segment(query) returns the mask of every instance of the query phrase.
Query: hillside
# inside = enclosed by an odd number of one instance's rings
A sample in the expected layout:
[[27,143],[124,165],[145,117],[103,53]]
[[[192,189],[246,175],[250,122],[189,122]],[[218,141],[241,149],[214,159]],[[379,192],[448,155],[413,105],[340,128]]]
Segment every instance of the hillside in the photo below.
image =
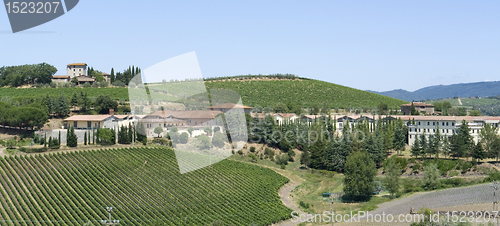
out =
[[494,81],[490,82],[462,83],[459,84],[431,86],[422,88],[412,92],[400,89],[382,92],[370,91],[372,92],[387,96],[407,101],[418,100],[426,100],[441,99],[457,97],[474,97],[478,96],[482,97],[495,96],[500,95],[500,81]]
[[[279,103],[295,102],[298,106],[305,107],[311,107],[316,106],[320,107],[341,108],[371,108],[376,107],[381,103],[386,103],[391,108],[396,108],[407,102],[396,99],[369,92],[322,81],[297,77],[290,75],[284,75],[279,77],[267,76],[239,76],[219,78],[210,78],[205,81],[206,89],[228,89],[236,91],[240,94],[245,105],[266,107],[269,106],[274,106]],[[0,87],[0,98],[30,98],[50,96],[59,96],[62,94],[69,98],[75,93],[83,92],[88,94],[89,98],[95,98],[100,95],[108,95],[113,99],[126,101],[129,99],[127,87],[119,87],[97,88],[92,87],[84,88],[77,87],[69,88],[12,88]],[[166,83],[164,84],[155,84],[160,86],[149,84],[152,90],[158,89],[155,95],[162,95],[154,98],[168,99],[171,90],[179,87],[179,83]]]
[[270,81],[262,80],[244,80],[238,81],[216,80],[205,83],[208,89],[229,89],[239,92],[245,105],[254,106],[273,106],[279,103],[283,103],[294,102],[298,105],[304,107],[312,107],[316,105],[320,107],[326,106],[331,108],[368,107],[376,107],[381,103],[385,103],[392,108],[396,108],[400,105],[406,103],[405,101],[383,96],[366,91],[359,90],[327,82],[309,79],[287,80],[281,80]]
[[267,225],[290,217],[291,210],[284,206],[278,195],[278,189],[289,180],[269,169],[229,160],[225,160],[212,166],[181,175],[178,169],[174,151],[162,148],[130,148],[126,149],[111,149],[96,151],[83,151],[60,154],[0,158],[0,186],[2,194],[0,213],[1,225],[82,225],[89,221],[95,225],[99,224],[100,220],[107,219],[106,206],[113,206],[112,218],[119,220],[121,225],[208,225],[217,220],[221,220],[228,225],[248,225],[252,223]]

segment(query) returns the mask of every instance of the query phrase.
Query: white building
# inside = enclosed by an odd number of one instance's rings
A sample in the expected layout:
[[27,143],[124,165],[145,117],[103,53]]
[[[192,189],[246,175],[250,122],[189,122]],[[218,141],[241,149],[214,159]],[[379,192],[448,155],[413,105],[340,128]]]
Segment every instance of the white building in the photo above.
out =
[[450,137],[457,132],[464,119],[468,125],[470,130],[470,134],[476,143],[478,142],[481,129],[487,124],[489,124],[494,127],[498,127],[500,121],[500,117],[482,116],[392,116],[394,119],[401,118],[408,127],[408,142],[410,146],[414,143],[416,136],[419,136],[425,133],[426,136],[433,135],[439,130],[442,137]]
[[67,75],[70,76],[70,81],[71,79],[71,78],[79,76],[86,76],[87,74],[87,64],[85,63],[73,63],[67,65]]

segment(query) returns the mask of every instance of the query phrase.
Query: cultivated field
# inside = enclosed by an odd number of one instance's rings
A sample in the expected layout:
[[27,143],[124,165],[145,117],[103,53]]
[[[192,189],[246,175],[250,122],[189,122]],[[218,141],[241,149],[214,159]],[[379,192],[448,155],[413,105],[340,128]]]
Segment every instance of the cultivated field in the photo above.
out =
[[291,210],[283,205],[278,195],[278,189],[289,180],[269,169],[229,160],[225,160],[210,167],[180,175],[174,153],[171,149],[161,148],[124,148],[93,151],[81,151],[58,154],[15,156],[0,159],[0,189],[2,193],[0,199],[0,222],[7,225],[81,225],[90,221],[94,225],[100,225],[100,220],[107,218],[106,206],[115,207],[111,218],[120,220],[120,225],[206,225],[218,220],[223,220],[226,224],[247,225],[254,223],[265,225],[289,218]]

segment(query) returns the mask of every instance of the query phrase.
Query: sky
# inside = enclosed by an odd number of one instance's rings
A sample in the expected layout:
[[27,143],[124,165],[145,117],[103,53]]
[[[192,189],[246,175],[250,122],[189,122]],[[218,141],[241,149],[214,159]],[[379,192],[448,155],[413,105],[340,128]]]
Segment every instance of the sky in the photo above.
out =
[[298,76],[321,80],[364,90],[385,91],[395,89],[413,90],[432,85],[499,80],[500,72],[500,1],[389,1],[336,1],[330,0],[294,1],[290,0],[256,1],[155,1],[109,1],[85,0],[61,17],[34,28],[13,34],[5,10],[0,10],[0,66],[30,64],[46,62],[58,68],[57,74],[66,74],[66,64],[78,62],[86,63],[95,69],[109,73],[112,67],[117,71],[123,71],[130,65],[146,68],[169,58],[195,51],[204,78],[230,75],[290,73]]

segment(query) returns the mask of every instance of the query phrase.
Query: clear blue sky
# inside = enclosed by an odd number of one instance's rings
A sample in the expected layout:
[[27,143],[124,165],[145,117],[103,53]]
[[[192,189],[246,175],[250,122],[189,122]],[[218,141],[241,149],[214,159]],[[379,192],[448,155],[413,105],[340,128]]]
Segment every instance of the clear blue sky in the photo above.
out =
[[61,17],[38,27],[12,35],[6,11],[0,8],[0,65],[14,65],[44,62],[54,65],[59,69],[58,74],[65,74],[65,64],[83,61],[96,69],[107,72],[113,67],[120,72],[132,64],[145,68],[163,60],[195,50],[204,77],[251,74],[293,73],[299,76],[322,80],[356,88],[382,91],[400,88],[412,90],[431,85],[494,80],[500,80],[500,1],[323,1],[314,0],[310,1],[200,1],[110,1],[82,0],[74,9]]

